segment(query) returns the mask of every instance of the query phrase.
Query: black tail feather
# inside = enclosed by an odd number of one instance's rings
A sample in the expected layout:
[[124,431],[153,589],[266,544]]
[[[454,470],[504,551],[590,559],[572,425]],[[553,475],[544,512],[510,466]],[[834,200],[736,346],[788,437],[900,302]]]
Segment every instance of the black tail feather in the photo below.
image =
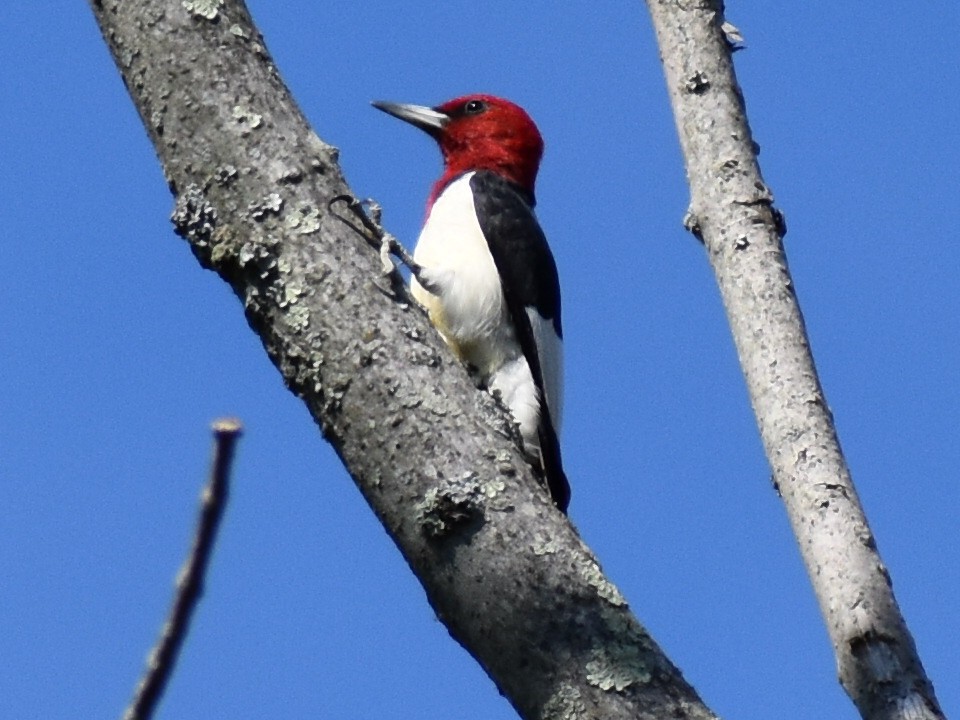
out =
[[570,486],[562,466],[561,454],[558,439],[545,408],[543,413],[548,416],[541,419],[539,431],[541,464],[547,485],[554,503],[560,511],[566,514],[571,496]]

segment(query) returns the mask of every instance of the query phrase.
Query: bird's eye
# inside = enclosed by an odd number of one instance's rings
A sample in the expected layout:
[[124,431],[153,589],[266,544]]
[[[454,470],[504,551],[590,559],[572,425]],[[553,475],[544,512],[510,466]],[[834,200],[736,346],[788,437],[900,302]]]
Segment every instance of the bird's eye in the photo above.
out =
[[465,104],[464,109],[465,114],[470,115],[475,115],[484,112],[487,108],[487,104],[480,100],[470,100]]

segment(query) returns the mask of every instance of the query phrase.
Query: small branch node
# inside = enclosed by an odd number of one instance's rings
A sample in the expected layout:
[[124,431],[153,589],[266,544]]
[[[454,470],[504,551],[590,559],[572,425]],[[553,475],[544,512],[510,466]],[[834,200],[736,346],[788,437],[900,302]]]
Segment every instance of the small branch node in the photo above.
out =
[[683,218],[683,227],[692,234],[702,243],[704,242],[699,217],[691,208],[688,208]]
[[724,20],[720,27],[725,40],[732,53],[744,49],[745,49],[745,40],[740,31],[737,27],[728,21]]

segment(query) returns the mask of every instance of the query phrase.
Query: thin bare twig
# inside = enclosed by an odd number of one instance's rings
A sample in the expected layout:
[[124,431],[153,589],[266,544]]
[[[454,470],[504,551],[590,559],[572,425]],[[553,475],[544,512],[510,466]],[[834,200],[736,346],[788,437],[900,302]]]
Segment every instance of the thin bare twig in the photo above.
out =
[[214,450],[209,480],[201,496],[201,506],[193,545],[186,561],[177,578],[174,601],[157,643],[151,651],[145,672],[135,692],[134,697],[124,713],[123,720],[147,720],[151,717],[170,678],[189,628],[190,620],[203,592],[203,585],[218,527],[227,501],[229,485],[229,474],[236,442],[243,431],[239,420],[226,418],[215,421],[212,426],[214,437]]

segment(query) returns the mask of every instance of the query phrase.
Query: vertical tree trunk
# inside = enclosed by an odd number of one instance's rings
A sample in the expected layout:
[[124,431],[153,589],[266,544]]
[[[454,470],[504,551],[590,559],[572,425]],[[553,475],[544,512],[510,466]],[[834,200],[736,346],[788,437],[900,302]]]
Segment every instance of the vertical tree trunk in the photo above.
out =
[[685,225],[704,243],[721,292],[764,445],[832,640],[842,684],[865,719],[943,718],[892,591],[891,583],[855,491],[817,374],[782,244],[783,218],[773,205],[773,195],[762,180],[740,90],[732,66],[731,39],[737,30],[725,23],[721,1],[646,0],[655,27],[685,161],[692,197]]

